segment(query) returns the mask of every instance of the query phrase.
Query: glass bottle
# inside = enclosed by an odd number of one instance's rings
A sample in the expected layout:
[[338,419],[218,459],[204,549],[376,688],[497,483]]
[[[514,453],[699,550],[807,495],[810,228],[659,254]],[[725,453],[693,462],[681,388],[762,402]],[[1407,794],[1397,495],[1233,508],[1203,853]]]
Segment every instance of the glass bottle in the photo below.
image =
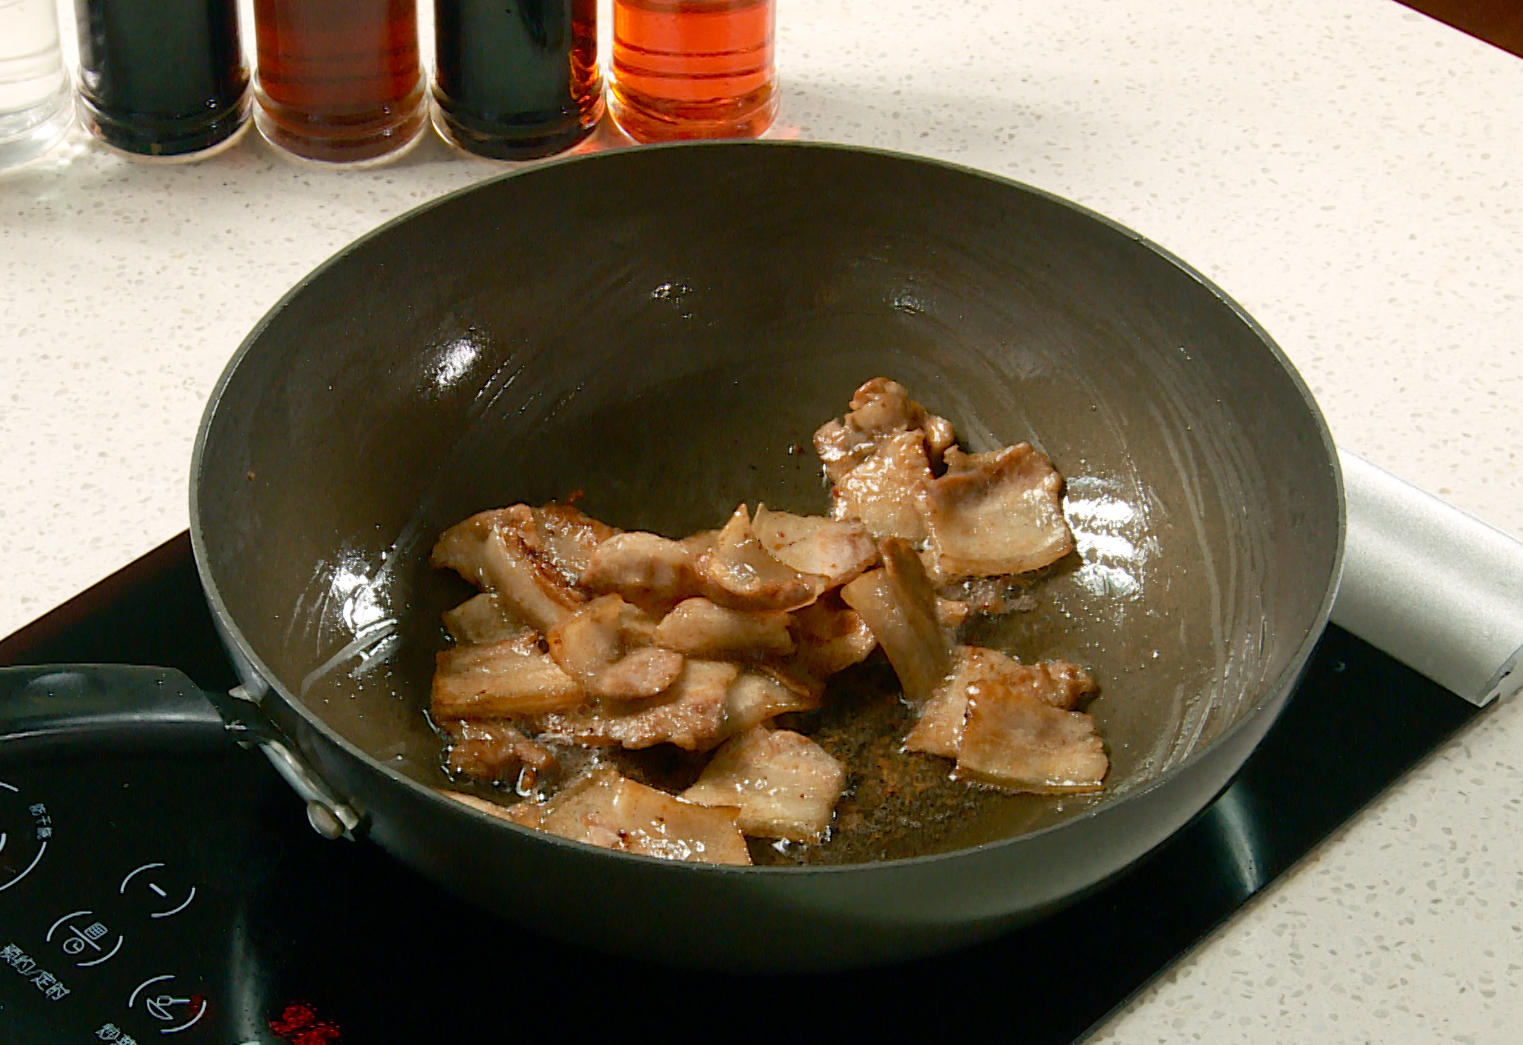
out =
[[602,82],[597,62],[596,0],[523,0],[509,5],[498,0],[435,0],[436,69],[433,87],[436,126],[446,139],[473,153],[497,159],[527,159],[564,151],[588,135],[603,112]]
[[426,123],[425,93],[420,63],[415,0],[253,0],[257,55],[256,124],[270,142],[300,157],[321,162],[354,163],[384,158],[416,140]]
[[769,128],[777,113],[777,90],[774,53],[775,0],[614,0],[612,79],[609,107],[622,130],[643,142],[699,138],[754,137]]
[[43,153],[63,137],[72,118],[72,88],[62,60],[55,0],[16,0],[0,4],[0,168],[16,165]]
[[85,124],[99,139],[120,150],[147,156],[188,156],[217,147],[245,125],[249,110],[249,74],[243,56],[238,27],[237,0],[76,0],[80,53],[81,100]]

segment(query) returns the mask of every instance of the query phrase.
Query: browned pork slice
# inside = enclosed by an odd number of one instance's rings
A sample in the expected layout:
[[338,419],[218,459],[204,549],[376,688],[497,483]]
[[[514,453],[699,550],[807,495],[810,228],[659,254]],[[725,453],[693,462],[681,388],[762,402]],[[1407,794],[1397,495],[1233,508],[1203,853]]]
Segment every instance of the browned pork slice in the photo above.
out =
[[819,706],[818,700],[807,693],[785,685],[766,673],[743,669],[727,689],[722,735],[728,737],[767,722],[781,714],[811,710]]
[[540,806],[533,802],[519,802],[509,806],[503,806],[491,800],[472,794],[446,789],[438,789],[440,794],[457,802],[491,816],[521,825],[520,826],[537,829],[540,821]]
[[555,572],[562,583],[574,586],[586,568],[595,550],[619,531],[567,504],[550,503],[538,508],[518,504],[508,509],[526,549],[542,567]]
[[955,759],[958,754],[963,727],[969,689],[992,678],[996,680],[1007,667],[1019,666],[1019,662],[998,651],[981,647],[961,645],[956,648],[952,674],[938,686],[915,726],[907,736],[903,746],[905,751],[918,751]]
[[965,602],[945,598],[938,594],[935,599],[935,611],[937,620],[943,629],[949,632],[954,632],[964,624],[973,614],[973,607]]
[[977,646],[960,645],[956,648],[952,673],[937,689],[904,743],[904,750],[924,752],[956,759],[959,754],[969,696],[983,691],[985,687],[1023,687],[1030,696],[1060,710],[1072,710],[1097,689],[1093,680],[1084,669],[1065,661],[1052,661],[1028,666],[999,651]]
[[654,647],[646,647],[630,651],[600,674],[591,687],[592,694],[600,698],[614,700],[633,700],[658,696],[674,684],[680,676],[685,663],[684,656],[671,650]]
[[437,654],[431,697],[432,711],[436,721],[452,719],[507,718],[575,707],[585,701],[585,694],[575,680],[538,648],[537,636],[531,635],[484,645],[459,646]]
[[541,632],[548,630],[585,599],[555,571],[547,568],[526,549],[520,531],[521,515],[510,508],[478,513],[445,531],[432,551],[431,565],[452,568],[483,590],[496,593],[503,610]]
[[742,503],[714,539],[712,547],[700,557],[700,572],[705,596],[715,603],[739,610],[791,610],[811,603],[827,586],[824,577],[803,574],[781,562],[767,551],[754,532],[747,507]]
[[652,639],[655,644],[688,655],[702,657],[731,656],[785,656],[794,652],[794,642],[788,630],[789,615],[781,611],[742,611],[719,606],[704,597],[685,599],[664,617],[654,631]]
[[879,543],[883,567],[868,572],[840,589],[843,600],[862,617],[894,668],[909,703],[917,709],[923,707],[951,669],[952,643],[937,619],[935,595],[919,558],[906,541],[890,538]]
[[771,511],[759,504],[751,526],[761,544],[774,558],[803,574],[824,576],[827,587],[837,587],[853,579],[874,564],[877,558],[876,543],[859,520],[836,520],[818,516],[801,516],[779,511]]
[[817,841],[824,835],[845,784],[845,767],[812,740],[792,731],[755,728],[735,737],[722,745],[695,784],[680,795],[684,800],[708,806],[738,808],[737,823],[744,834],[803,842]]
[[571,785],[545,803],[522,802],[506,809],[481,799],[449,791],[445,794],[485,812],[547,833],[609,849],[672,860],[744,865],[751,861],[733,809],[715,809],[693,804],[628,779],[610,768],[602,768]]
[[682,670],[683,658],[673,651],[648,648],[656,623],[641,610],[613,594],[596,598],[562,620],[546,636],[551,657],[593,697],[625,699],[656,696],[672,684]]
[[821,680],[865,659],[877,645],[877,640],[861,615],[846,605],[837,593],[832,592],[792,615],[793,631],[798,647],[794,662],[810,675]]
[[446,628],[456,642],[462,644],[482,644],[521,637],[532,630],[507,609],[494,592],[482,592],[441,615]]
[[1010,790],[1046,794],[1093,792],[1101,789],[1109,763],[1091,715],[1062,708],[1095,688],[1087,673],[1067,663],[1055,670],[1053,665],[1018,665],[1002,673],[999,681],[984,681],[968,688],[967,705],[954,776]]
[[667,742],[689,751],[708,750],[724,736],[727,692],[740,670],[736,664],[687,658],[676,681],[657,697],[634,701],[604,701],[599,704],[546,714],[537,721],[540,739],[594,747],[621,746],[632,750]]
[[482,718],[478,720],[443,720],[439,725],[452,741],[446,767],[453,773],[487,783],[516,782],[522,790],[527,790],[557,769],[558,763],[551,749],[528,738],[508,721]]
[[831,491],[832,515],[838,520],[858,519],[875,538],[898,537],[914,543],[924,540],[927,535],[923,504],[925,489],[932,479],[922,433],[917,430],[894,435],[884,440],[869,458],[834,483]]
[[907,390],[897,382],[879,376],[866,382],[856,390],[847,413],[842,420],[828,422],[815,433],[814,443],[831,481],[836,482],[867,459],[884,439],[910,430],[920,430],[928,460],[933,465],[939,465],[942,453],[955,439],[950,421],[931,413],[909,396]]
[[945,578],[1014,574],[1038,569],[1060,559],[1075,547],[1063,513],[1061,500],[1062,480],[1046,456],[1025,442],[992,453],[967,455],[953,447],[946,454],[948,472],[925,487],[925,517],[938,573]]
[[700,584],[697,568],[697,550],[687,542],[669,540],[652,533],[636,531],[619,534],[602,543],[592,554],[580,579],[581,586],[595,592],[615,592],[630,602],[656,612],[663,612],[682,599],[700,593]]

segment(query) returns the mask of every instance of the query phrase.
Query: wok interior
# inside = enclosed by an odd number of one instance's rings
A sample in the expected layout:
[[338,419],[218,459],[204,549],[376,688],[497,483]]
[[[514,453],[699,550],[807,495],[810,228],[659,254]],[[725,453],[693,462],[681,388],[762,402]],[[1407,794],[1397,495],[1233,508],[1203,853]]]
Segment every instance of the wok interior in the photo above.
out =
[[[580,507],[612,524],[675,535],[719,525],[738,502],[819,513],[827,501],[809,436],[870,376],[893,376],[953,424],[973,451],[1030,439],[1068,478],[1067,506],[1080,548],[1037,589],[1038,609],[1007,619],[994,639],[1025,660],[1062,656],[1090,666],[1103,690],[1092,709],[1113,757],[1106,798],[1137,788],[1248,712],[1290,667],[1317,617],[1337,555],[1338,498],[1329,445],[1314,409],[1256,330],[1198,280],[1127,233],[1040,194],[952,168],[836,147],[735,144],[626,151],[538,169],[458,194],[364,240],[313,276],[268,318],[228,381],[205,434],[198,503],[210,574],[235,626],[282,687],[364,752],[420,782],[442,786],[438,742],[424,720],[433,653],[445,643],[437,614],[469,593],[461,581],[428,568],[427,553],[440,530],[477,509],[584,494]],[[1086,807],[1087,801],[1026,798],[998,803],[935,842],[941,849],[1006,837]]]

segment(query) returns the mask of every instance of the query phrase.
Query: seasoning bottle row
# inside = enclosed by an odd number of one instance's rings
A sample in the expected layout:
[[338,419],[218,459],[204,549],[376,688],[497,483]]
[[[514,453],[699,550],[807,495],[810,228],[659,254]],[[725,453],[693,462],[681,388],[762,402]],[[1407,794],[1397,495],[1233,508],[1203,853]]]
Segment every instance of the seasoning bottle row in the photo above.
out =
[[[597,52],[597,0],[434,0],[434,82],[424,83],[415,0],[253,0],[256,71],[252,77],[243,56],[235,0],[75,0],[80,43],[79,106],[85,125],[107,145],[135,156],[197,157],[232,141],[251,114],[263,137],[293,155],[324,164],[364,165],[392,158],[425,133],[430,120],[444,138],[467,152],[498,159],[528,159],[561,152],[587,137],[604,112],[604,92]],[[621,127],[637,141],[756,135],[773,122],[777,103],[773,54],[774,0],[615,0],[610,108]],[[72,95],[58,44],[55,0],[8,0],[0,5],[0,167],[49,148],[69,125]]]

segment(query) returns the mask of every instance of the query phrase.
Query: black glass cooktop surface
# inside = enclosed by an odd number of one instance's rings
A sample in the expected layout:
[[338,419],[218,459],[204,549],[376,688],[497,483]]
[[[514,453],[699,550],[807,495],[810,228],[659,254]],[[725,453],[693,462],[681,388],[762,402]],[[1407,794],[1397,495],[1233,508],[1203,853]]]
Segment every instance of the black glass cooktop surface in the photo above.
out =
[[[1274,729],[1234,782],[1202,816],[1124,876],[1046,921],[968,950],[885,968],[836,975],[762,976],[698,972],[578,950],[488,916],[439,890],[367,842],[324,841],[308,828],[302,805],[257,752],[237,748],[209,757],[68,757],[22,764],[0,751],[0,1041],[8,1043],[152,1042],[293,1045],[609,1038],[613,1040],[900,1040],[925,1034],[937,1040],[1018,1040],[1029,1045],[1076,1042],[1479,710],[1333,626],[1316,649],[1305,679]],[[206,689],[236,684],[203,602],[185,534],[0,643],[0,664],[109,661],[179,667]]]

